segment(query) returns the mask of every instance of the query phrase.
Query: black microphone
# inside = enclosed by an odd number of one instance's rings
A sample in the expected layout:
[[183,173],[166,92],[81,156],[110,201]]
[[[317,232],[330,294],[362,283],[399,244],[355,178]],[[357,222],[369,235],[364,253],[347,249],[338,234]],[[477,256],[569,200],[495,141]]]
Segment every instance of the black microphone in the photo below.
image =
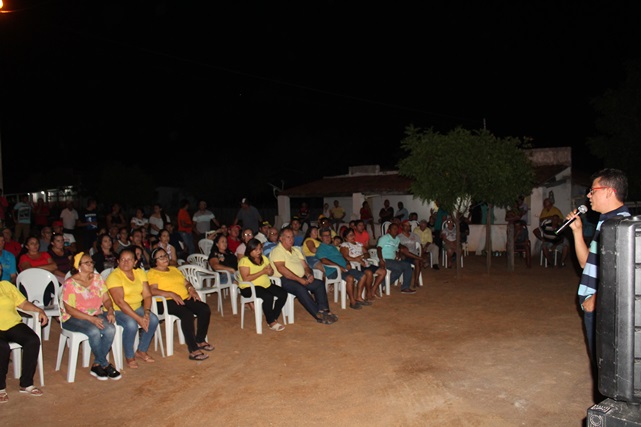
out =
[[578,216],[578,215],[585,214],[588,210],[586,206],[584,205],[580,205],[577,209],[577,215],[577,216],[576,216],[570,220],[566,220],[554,233],[555,235],[559,235],[565,228],[575,220]]

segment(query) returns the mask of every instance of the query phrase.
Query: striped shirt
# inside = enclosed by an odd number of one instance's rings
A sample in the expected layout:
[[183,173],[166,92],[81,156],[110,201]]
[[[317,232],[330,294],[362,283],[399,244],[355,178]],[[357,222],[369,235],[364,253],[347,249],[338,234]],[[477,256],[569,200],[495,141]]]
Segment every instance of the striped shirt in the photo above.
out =
[[628,209],[625,205],[619,208],[604,214],[600,215],[593,238],[590,244],[588,256],[585,266],[584,266],[578,289],[578,295],[584,297],[596,293],[598,285],[598,270],[599,262],[598,249],[601,225],[606,220],[614,217],[618,215],[623,216],[630,216]]

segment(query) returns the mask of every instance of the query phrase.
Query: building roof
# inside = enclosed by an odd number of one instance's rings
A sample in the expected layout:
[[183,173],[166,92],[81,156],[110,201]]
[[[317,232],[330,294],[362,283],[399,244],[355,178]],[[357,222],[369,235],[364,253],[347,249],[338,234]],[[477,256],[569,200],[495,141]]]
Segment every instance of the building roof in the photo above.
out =
[[[353,174],[331,177],[327,177],[305,184],[286,189],[278,194],[295,198],[324,197],[350,197],[355,193],[359,192],[367,196],[376,195],[401,195],[410,194],[411,179],[399,175],[398,171],[391,171],[372,174]],[[543,165],[534,167],[535,177],[535,187],[544,186],[555,181],[555,176],[567,168],[567,165]]]

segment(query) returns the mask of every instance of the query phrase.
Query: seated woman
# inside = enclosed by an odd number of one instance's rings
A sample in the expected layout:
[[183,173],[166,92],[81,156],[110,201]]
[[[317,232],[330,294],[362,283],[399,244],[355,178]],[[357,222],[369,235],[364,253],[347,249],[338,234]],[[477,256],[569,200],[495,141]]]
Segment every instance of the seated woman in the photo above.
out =
[[102,234],[97,237],[98,249],[92,256],[92,260],[94,261],[96,271],[101,272],[109,268],[115,268],[117,263],[117,253],[113,249],[113,241],[111,236],[107,234]]
[[[277,285],[272,285],[269,278],[274,272],[267,258],[262,252],[262,244],[257,238],[252,238],[246,244],[245,255],[239,262],[239,272],[243,281],[248,281],[253,283],[257,297],[263,300],[262,307],[265,318],[271,330],[278,331],[282,331],[285,327],[277,321],[288,298],[288,293],[281,287]],[[247,285],[239,284],[241,294],[245,297],[251,297],[251,288]]]
[[166,253],[168,255],[169,265],[177,267],[178,265],[178,252],[176,248],[170,242],[171,235],[169,229],[161,229],[158,236],[158,240],[157,247],[163,249]]
[[366,274],[363,278],[365,282],[366,300],[373,302],[376,296],[376,291],[385,278],[386,274],[386,269],[370,263],[368,260],[369,255],[365,250],[361,242],[356,242],[354,230],[349,229],[344,232],[344,240],[339,249],[344,258],[349,262],[358,264],[360,269],[366,272],[370,270],[371,274]]
[[[118,255],[118,265],[108,277],[106,281],[108,290],[114,305],[116,320],[119,325],[123,326],[123,349],[128,367],[134,369],[139,367],[135,357],[149,363],[156,362],[147,352],[159,322],[157,316],[151,312],[152,295],[149,286],[146,271],[134,268],[135,258],[135,250],[130,247],[124,247]],[[134,344],[139,328],[142,328],[138,348],[134,353]]]
[[73,266],[73,256],[70,250],[64,246],[64,238],[62,234],[54,233],[52,237],[51,245],[47,251],[57,265],[57,269],[54,273],[59,279],[60,283],[63,283],[68,272],[69,273]]
[[305,257],[306,261],[310,268],[317,269],[321,271],[325,274],[325,270],[323,265],[320,261],[316,256],[316,252],[320,244],[319,235],[319,228],[316,226],[312,226],[307,229],[303,243],[302,248],[302,252]]
[[[22,346],[22,370],[19,382],[20,386],[19,392],[35,396],[42,396],[42,391],[34,386],[33,379],[36,370],[40,348],[40,338],[27,324],[22,321],[22,317],[17,308],[38,313],[38,320],[44,327],[48,322],[48,318],[43,310],[30,302],[18,291],[15,285],[8,281],[0,281],[0,364],[0,403],[7,403],[9,398],[6,389],[6,377],[11,351],[8,342],[16,342]],[[2,269],[2,264],[0,264],[0,274]]]
[[75,255],[70,277],[64,281],[62,293],[61,316],[61,327],[66,330],[83,333],[89,337],[89,344],[94,357],[94,362],[89,373],[99,380],[111,379],[116,380],[121,379],[121,374],[106,360],[113,342],[116,330],[115,324],[116,320],[113,305],[105,283],[101,275],[94,272],[94,262],[88,254],[80,252]]
[[[157,247],[151,254],[151,267],[147,274],[152,295],[166,297],[168,313],[176,316],[181,320],[180,324],[189,352],[189,360],[204,360],[210,357],[201,350],[213,351],[214,347],[206,341],[211,314],[210,307],[201,300],[193,285],[189,282],[178,268],[169,265],[169,258],[165,250]],[[158,302],[158,310],[162,313],[162,304]],[[194,330],[194,315],[196,319],[197,326]]]
[[[18,271],[21,272],[30,268],[41,268],[55,274],[60,284],[64,281],[64,274],[59,271],[56,263],[48,252],[40,252],[39,249],[40,244],[38,237],[32,236],[26,239],[24,252],[18,259]],[[47,307],[52,302],[51,295],[54,295],[54,286],[59,284],[50,283],[46,289],[42,303]]]
[[[226,236],[220,234],[215,237],[214,242],[209,255],[208,262],[212,270],[217,271],[228,271],[232,279],[238,268],[238,257],[227,247],[228,241]],[[228,276],[225,274],[221,274],[221,284],[227,284]]]

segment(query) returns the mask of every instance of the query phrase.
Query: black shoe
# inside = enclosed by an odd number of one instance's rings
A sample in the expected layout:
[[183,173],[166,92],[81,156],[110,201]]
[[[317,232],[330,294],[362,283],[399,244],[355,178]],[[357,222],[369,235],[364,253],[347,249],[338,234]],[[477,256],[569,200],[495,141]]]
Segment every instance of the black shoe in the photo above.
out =
[[108,380],[108,375],[104,368],[103,368],[100,365],[92,366],[92,367],[90,371],[90,374],[95,377],[99,380],[104,381],[104,380]]
[[110,364],[104,369],[109,379],[115,380],[119,380],[121,378],[121,374]]
[[433,264],[432,267],[434,270],[439,270],[439,268],[438,264]]

